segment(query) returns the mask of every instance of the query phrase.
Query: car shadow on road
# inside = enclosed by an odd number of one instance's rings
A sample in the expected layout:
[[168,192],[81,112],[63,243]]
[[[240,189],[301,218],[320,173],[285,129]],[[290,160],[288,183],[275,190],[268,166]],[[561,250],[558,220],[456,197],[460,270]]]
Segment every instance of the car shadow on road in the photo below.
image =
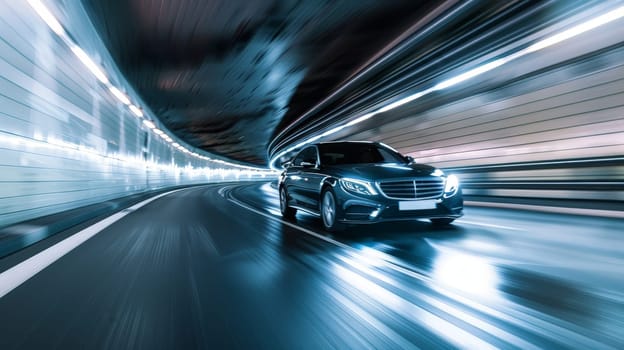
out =
[[347,242],[358,242],[374,240],[377,241],[390,241],[421,240],[427,238],[431,238],[441,240],[454,240],[463,238],[467,233],[465,229],[459,225],[453,224],[442,226],[433,225],[428,221],[413,221],[393,222],[365,225],[353,225],[349,226],[342,232],[337,233],[332,235],[337,239]]

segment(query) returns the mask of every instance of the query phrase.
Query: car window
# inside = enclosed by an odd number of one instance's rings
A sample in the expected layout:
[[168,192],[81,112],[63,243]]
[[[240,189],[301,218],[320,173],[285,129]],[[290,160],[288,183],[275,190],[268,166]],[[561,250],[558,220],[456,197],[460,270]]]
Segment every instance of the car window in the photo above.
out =
[[336,143],[334,144],[323,144],[319,145],[320,152],[321,164],[326,165],[358,164],[381,163],[404,163],[405,159],[401,157],[398,153],[395,153],[388,149],[385,149],[375,144],[363,143]]
[[392,162],[392,163],[399,162],[405,162],[405,159],[401,157],[398,159],[398,154],[387,149],[380,147],[379,146],[378,150],[383,159],[384,164],[385,163]]
[[318,163],[317,162],[317,152],[316,147],[308,147],[299,153],[295,158],[293,162],[294,166],[300,166],[302,162],[306,162],[314,164]]

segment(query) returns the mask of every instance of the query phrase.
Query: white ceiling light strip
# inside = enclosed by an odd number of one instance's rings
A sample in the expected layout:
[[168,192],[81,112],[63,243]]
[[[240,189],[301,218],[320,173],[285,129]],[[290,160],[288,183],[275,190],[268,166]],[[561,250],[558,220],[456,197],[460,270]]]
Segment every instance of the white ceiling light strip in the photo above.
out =
[[151,129],[155,129],[156,128],[155,124],[151,121],[147,119],[144,119],[143,122],[144,125]]
[[144,116],[142,111],[137,107],[134,105],[130,105],[129,108],[133,114],[139,118],[142,118]]
[[553,36],[536,43],[527,48],[525,54],[537,51],[543,49],[574,37],[586,32],[624,17],[624,6],[622,6],[605,14],[571,28]]
[[119,101],[126,105],[130,105],[131,103],[128,96],[124,93],[115,87],[110,85],[109,90]]
[[98,65],[79,47],[76,45],[69,45],[72,51],[80,60],[92,73],[100,82],[106,85],[110,84],[108,77],[106,75]]
[[58,35],[64,38],[67,36],[62,26],[51,12],[43,4],[40,0],[28,0],[29,4],[52,30],[54,32]]
[[581,34],[617,20],[624,17],[624,5],[607,13],[580,24],[569,29],[539,41],[528,47],[512,54],[477,67],[466,72],[441,82],[429,88],[408,96],[350,121],[311,138],[287,149],[272,158],[269,164],[271,169],[278,170],[275,164],[276,161],[287,154],[303,146],[314,142],[324,137],[336,133],[344,128],[358,124],[379,114],[386,112],[404,105],[432,92],[448,88],[497,68],[513,60],[531,53],[544,49],[572,38]]
[[[41,0],[28,0],[29,4],[48,26],[51,30],[61,38],[78,58],[101,83],[107,87],[109,91],[115,98],[128,107],[128,108],[137,118],[145,118],[143,111],[139,107],[132,103],[129,96],[111,83],[108,77],[102,67],[93,61],[90,56],[70,38],[68,36],[64,28],[58,20],[49,9],[45,6]],[[174,142],[172,138],[163,131],[157,128],[154,122],[148,119],[144,119],[143,123],[157,135],[184,153],[188,154],[200,159],[215,161],[210,158],[188,150],[188,149]],[[244,169],[256,171],[266,171],[266,168],[260,168],[241,165],[224,161],[219,161],[219,163],[229,166]]]

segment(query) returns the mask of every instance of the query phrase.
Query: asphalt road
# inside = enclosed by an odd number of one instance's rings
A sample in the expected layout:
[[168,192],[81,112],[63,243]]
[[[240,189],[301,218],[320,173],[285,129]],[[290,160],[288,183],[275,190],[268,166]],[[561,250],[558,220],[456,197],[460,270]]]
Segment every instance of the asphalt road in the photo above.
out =
[[619,220],[485,208],[466,208],[465,216],[447,228],[435,228],[427,222],[358,226],[336,237],[323,232],[318,218],[299,213],[296,222],[285,222],[280,219],[276,189],[265,183],[211,185],[180,190],[130,212],[25,282],[0,299],[0,349],[208,349],[275,349],[516,348],[576,348],[583,349],[624,348],[624,221]]

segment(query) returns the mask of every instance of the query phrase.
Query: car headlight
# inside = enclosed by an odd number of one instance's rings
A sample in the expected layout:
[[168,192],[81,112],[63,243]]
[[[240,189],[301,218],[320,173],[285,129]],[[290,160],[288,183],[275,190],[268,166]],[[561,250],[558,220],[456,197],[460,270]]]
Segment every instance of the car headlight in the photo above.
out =
[[344,189],[349,192],[366,195],[376,195],[377,192],[370,183],[362,180],[353,179],[349,178],[345,178],[338,180],[343,188]]
[[445,185],[444,194],[445,197],[449,197],[454,195],[457,193],[459,186],[459,181],[456,175],[449,175],[446,179]]

